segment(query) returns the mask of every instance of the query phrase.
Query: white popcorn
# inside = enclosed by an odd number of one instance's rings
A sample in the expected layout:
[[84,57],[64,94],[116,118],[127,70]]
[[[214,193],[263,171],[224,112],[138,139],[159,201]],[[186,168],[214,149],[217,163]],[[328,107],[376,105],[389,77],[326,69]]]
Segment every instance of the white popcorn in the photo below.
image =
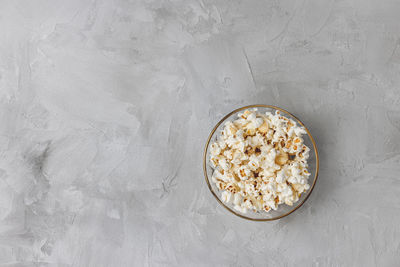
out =
[[226,142],[223,140],[219,140],[218,143],[220,149],[225,149],[227,146]]
[[224,173],[221,178],[223,178],[221,179],[225,182],[234,182],[234,177],[231,173],[227,172],[224,171]]
[[217,143],[213,143],[210,148],[212,149],[210,151],[212,156],[216,156],[220,154],[221,153],[221,149]]
[[221,158],[218,162],[220,166],[221,166],[224,171],[228,170],[230,168],[230,164],[225,158]]
[[235,193],[237,194],[234,194],[233,203],[235,205],[240,205],[242,201],[242,197],[239,193]]
[[244,207],[247,211],[247,209],[251,209],[253,208],[253,204],[251,200],[249,199],[247,199],[247,200],[243,202],[242,207]]
[[235,205],[234,208],[236,210],[242,213],[246,213],[247,211],[246,207],[240,205],[239,207],[239,205]]
[[254,147],[262,146],[263,144],[263,139],[262,135],[258,134],[257,135],[249,138],[250,140],[249,144]]
[[301,136],[302,134],[306,134],[306,132],[304,128],[300,127],[297,127],[293,128],[293,129],[296,136]]
[[233,151],[231,150],[228,150],[224,151],[223,155],[229,160],[232,160],[233,158]]
[[251,122],[255,120],[256,118],[256,114],[254,112],[250,113],[250,114],[247,118],[247,120]]
[[239,118],[231,122],[226,122],[222,131],[216,142],[210,145],[210,161],[214,169],[212,180],[221,192],[221,200],[225,203],[232,203],[234,209],[242,213],[252,210],[258,212],[266,212],[277,209],[279,204],[293,205],[298,200],[300,195],[309,189],[308,178],[310,174],[307,170],[307,161],[310,149],[305,144],[301,136],[307,132],[294,121],[285,117],[278,111],[274,114],[267,112],[263,115],[254,110],[245,110],[245,112],[237,114]]
[[276,154],[277,154],[275,149],[271,149],[268,153],[268,154],[265,155],[264,168],[272,167],[276,167],[275,158],[276,158]]
[[241,181],[236,184],[240,187],[239,188],[243,189],[245,187],[245,183],[244,185],[243,181]]
[[251,155],[249,159],[250,159],[249,164],[248,162],[249,169],[253,171],[257,170],[260,166],[260,158],[258,157],[254,154],[252,155]]
[[249,129],[255,129],[259,128],[263,123],[265,121],[261,118],[256,118],[255,115],[251,114],[248,118],[249,123],[248,123],[246,127]]
[[271,194],[271,195],[275,196],[277,193],[277,184],[273,182],[269,182],[267,185],[267,189]]
[[245,188],[244,188],[247,195],[251,196],[255,196],[257,195],[253,184],[249,183],[246,183],[245,186]]
[[223,191],[221,194],[221,199],[224,203],[228,203],[230,202],[232,197],[232,193],[228,191]]
[[266,168],[262,170],[259,174],[263,177],[267,178],[269,177],[273,177],[275,174],[275,169],[271,168]]
[[239,120],[238,118],[235,122],[234,120],[234,124],[238,127],[243,127],[247,125],[248,123],[249,122],[245,119],[241,118]]
[[276,182],[279,183],[285,183],[287,178],[286,173],[286,169],[281,169],[283,170],[278,171],[276,177]]
[[244,133],[243,129],[239,129],[236,133],[237,139],[240,141],[244,141]]
[[249,176],[252,174],[251,170],[246,166],[244,165],[240,167],[237,173],[237,174],[241,180],[246,180],[251,177]]
[[253,124],[255,128],[259,128],[264,122],[265,121],[261,118],[256,118],[253,122]]
[[212,176],[212,180],[215,182],[219,180],[222,180],[223,175],[221,173],[218,169],[215,169]]
[[291,186],[289,186],[285,183],[279,183],[277,187],[278,192],[282,193],[280,194],[283,198],[284,199],[293,195],[293,192]]
[[277,205],[275,201],[276,200],[269,200],[264,202],[265,206],[267,206],[273,209],[273,210],[277,210]]

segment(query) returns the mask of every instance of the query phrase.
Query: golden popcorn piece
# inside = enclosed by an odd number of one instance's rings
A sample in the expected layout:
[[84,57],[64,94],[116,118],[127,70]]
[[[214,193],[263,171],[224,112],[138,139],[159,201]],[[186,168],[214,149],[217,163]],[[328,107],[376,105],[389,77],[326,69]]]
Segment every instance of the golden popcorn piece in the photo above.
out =
[[289,157],[288,153],[281,151],[279,155],[277,155],[275,159],[275,163],[282,166],[282,165],[286,164],[289,159]]
[[268,132],[269,128],[268,124],[266,120],[264,120],[264,122],[258,129],[258,131],[262,133],[263,134],[264,134]]
[[266,205],[263,207],[263,209],[264,211],[269,212],[271,209],[272,208]]
[[237,174],[234,172],[233,171],[233,176],[235,180],[235,181],[240,182],[241,181]]
[[290,206],[294,205],[293,204],[293,202],[287,199],[285,199],[285,204],[289,205]]
[[295,191],[299,191],[301,187],[301,185],[297,184],[291,184],[292,189]]
[[286,145],[285,141],[283,139],[280,143],[281,148],[284,148]]
[[224,190],[226,187],[226,183],[221,181],[217,181],[216,184],[217,188],[220,190]]
[[230,128],[229,128],[232,133],[233,134],[237,134],[235,133],[239,130],[237,128],[231,125]]
[[285,148],[289,149],[290,148],[292,144],[292,140],[288,140],[288,142],[286,144]]
[[252,128],[247,128],[245,132],[246,135],[248,136],[252,136],[256,134],[256,129]]

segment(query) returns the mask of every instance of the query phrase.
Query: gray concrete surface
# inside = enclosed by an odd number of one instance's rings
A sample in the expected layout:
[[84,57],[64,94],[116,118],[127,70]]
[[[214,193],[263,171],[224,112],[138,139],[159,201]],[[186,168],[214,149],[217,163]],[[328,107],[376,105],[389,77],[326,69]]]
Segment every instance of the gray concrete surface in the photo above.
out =
[[[39,1],[2,0],[0,7],[0,266],[346,266],[400,266],[400,2],[391,0],[293,1],[184,0],[174,1],[71,0]],[[237,107],[254,103],[277,105],[298,115],[310,129],[318,144],[321,160],[320,177],[312,196],[300,210],[282,220],[271,222],[250,222],[234,216],[219,206],[206,187],[202,171],[202,150],[209,131],[224,114]]]

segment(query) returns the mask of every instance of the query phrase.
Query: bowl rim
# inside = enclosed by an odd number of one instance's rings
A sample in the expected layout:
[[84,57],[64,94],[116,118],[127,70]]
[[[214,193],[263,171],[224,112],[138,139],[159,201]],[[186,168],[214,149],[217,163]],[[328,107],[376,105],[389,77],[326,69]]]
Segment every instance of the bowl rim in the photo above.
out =
[[[232,111],[226,115],[215,125],[210,134],[205,145],[203,159],[203,170],[205,179],[209,189],[212,194],[220,204],[230,212],[237,216],[248,220],[255,221],[271,221],[280,219],[289,215],[301,207],[310,196],[315,186],[316,182],[318,178],[319,168],[319,157],[317,147],[315,141],[313,137],[308,129],[301,120],[291,113],[279,107],[271,105],[259,104],[252,104],[254,105],[249,105],[238,108]],[[289,115],[298,121],[305,129],[310,138],[313,145],[316,157],[316,169],[313,183],[305,198],[298,206],[286,213],[282,215],[272,218],[251,218],[237,213],[232,210],[221,201],[212,188],[207,174],[207,149],[212,137],[219,126],[229,117],[233,114],[245,109],[254,108],[258,107],[276,109]]]

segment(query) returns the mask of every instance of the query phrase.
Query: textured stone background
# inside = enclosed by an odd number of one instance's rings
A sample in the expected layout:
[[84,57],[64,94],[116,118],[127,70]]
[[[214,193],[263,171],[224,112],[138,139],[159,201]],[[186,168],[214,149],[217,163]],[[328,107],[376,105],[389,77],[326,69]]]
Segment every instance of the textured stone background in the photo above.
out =
[[[393,0],[376,1],[366,0],[239,1],[193,0],[170,1],[76,0],[34,1],[2,0],[0,7],[0,266],[344,266],[399,266],[400,255],[400,2]],[[250,222],[234,216],[219,206],[206,187],[202,171],[202,150],[210,129],[224,114],[239,106],[260,103],[280,106],[299,116],[311,130],[318,144],[321,159],[320,178],[312,195],[303,207],[289,217],[273,222]]]

